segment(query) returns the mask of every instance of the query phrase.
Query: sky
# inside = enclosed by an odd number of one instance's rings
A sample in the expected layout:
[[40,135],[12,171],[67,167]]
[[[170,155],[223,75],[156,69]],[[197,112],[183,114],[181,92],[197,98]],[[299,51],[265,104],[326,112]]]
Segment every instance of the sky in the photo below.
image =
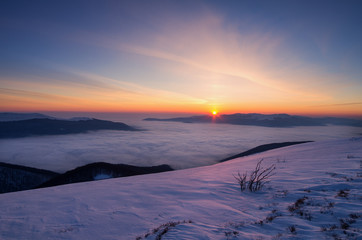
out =
[[241,1],[202,1],[198,0],[172,1],[28,1],[6,0],[0,2],[0,111],[29,112],[60,111],[95,112],[159,112],[208,113],[215,110],[221,113],[282,113],[312,115],[362,116],[362,1]]

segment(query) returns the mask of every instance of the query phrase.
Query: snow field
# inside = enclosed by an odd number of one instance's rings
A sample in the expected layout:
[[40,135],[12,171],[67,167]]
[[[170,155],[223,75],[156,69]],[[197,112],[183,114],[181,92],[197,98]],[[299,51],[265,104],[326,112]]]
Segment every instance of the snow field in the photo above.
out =
[[[104,180],[94,182],[74,184],[42,189],[4,194],[0,195],[0,239],[192,239],[362,239],[362,217],[362,138],[308,143],[274,150],[210,166],[195,168],[163,173]],[[264,159],[262,166],[266,167],[276,163],[275,174],[262,191],[252,193],[247,191],[241,192],[233,175],[247,171],[250,173],[260,159]]]

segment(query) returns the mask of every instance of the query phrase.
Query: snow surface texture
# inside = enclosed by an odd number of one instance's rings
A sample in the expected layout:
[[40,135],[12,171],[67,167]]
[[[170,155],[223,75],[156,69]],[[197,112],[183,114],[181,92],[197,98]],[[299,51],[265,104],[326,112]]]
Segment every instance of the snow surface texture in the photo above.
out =
[[[98,181],[0,195],[0,239],[162,239],[362,239],[362,171],[361,167],[362,155],[362,137],[352,139],[308,143],[274,150],[209,166],[156,174]],[[276,165],[275,174],[262,191],[252,193],[247,191],[241,192],[233,175],[247,171],[251,173],[259,159],[263,159],[262,167]]]

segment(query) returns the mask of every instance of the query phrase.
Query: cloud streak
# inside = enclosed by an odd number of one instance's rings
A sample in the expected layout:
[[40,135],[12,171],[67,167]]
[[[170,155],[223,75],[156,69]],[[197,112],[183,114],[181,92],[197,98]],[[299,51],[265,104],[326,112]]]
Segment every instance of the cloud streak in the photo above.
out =
[[[148,63],[161,69],[167,69],[168,77],[161,76],[158,81],[173,81],[175,86],[167,87],[171,84],[164,84],[162,88],[174,94],[184,94],[200,99],[207,105],[230,105],[232,101],[234,106],[253,103],[253,107],[261,108],[260,98],[271,100],[274,107],[279,105],[279,111],[286,111],[290,108],[286,102],[294,102],[297,107],[301,105],[308,106],[312,102],[330,102],[340,86],[337,75],[331,75],[313,65],[307,64],[297,57],[295,52],[289,48],[286,37],[281,33],[264,32],[257,26],[248,32],[241,33],[236,25],[226,23],[222,16],[213,12],[208,12],[200,15],[196,18],[180,21],[174,20],[167,24],[160,25],[155,33],[146,35],[139,33],[140,38],[129,42],[122,37],[92,36],[85,39],[78,36],[74,39],[96,46],[108,48],[149,58]],[[186,74],[189,72],[202,72],[202,74],[212,76],[208,79],[203,79],[196,75]],[[214,86],[212,91],[203,91],[210,88]],[[189,91],[183,85],[189,85]],[[157,59],[162,61],[155,61],[151,59]],[[183,80],[171,80],[170,78]],[[198,93],[193,89],[199,89]]]
[[341,107],[346,106],[361,105],[362,105],[362,102],[352,102],[350,103],[345,103],[333,104],[323,105],[313,106],[316,107],[330,107],[339,106]]
[[[147,87],[128,81],[124,81],[103,76],[96,74],[79,71],[64,67],[57,66],[57,69],[62,71],[72,78],[72,80],[66,79],[53,79],[37,77],[33,77],[30,82],[29,77],[25,79],[1,79],[2,85],[7,88],[0,88],[0,97],[4,99],[3,104],[7,104],[10,111],[12,103],[17,104],[22,101],[26,101],[29,106],[37,107],[42,106],[41,110],[65,110],[68,108],[75,110],[92,110],[98,106],[99,110],[105,111],[118,109],[117,107],[122,106],[121,110],[137,110],[140,105],[146,106],[148,105],[156,111],[160,105],[166,105],[166,108],[179,103],[191,105],[196,105],[204,104],[206,100],[178,93]],[[128,104],[127,108],[124,108],[123,104]]]
[[316,98],[320,98],[321,93],[310,88],[306,83],[312,83],[315,79],[306,79],[311,76],[300,77],[300,73],[305,71],[308,66],[301,66],[301,60],[295,57],[291,51],[286,45],[285,38],[281,35],[277,35],[270,32],[263,32],[257,28],[252,32],[241,33],[237,30],[237,26],[232,25],[225,27],[225,22],[222,17],[209,13],[196,19],[192,19],[188,21],[176,24],[173,22],[172,26],[167,25],[154,35],[145,36],[146,39],[137,45],[118,43],[110,44],[119,50],[166,60],[172,61],[213,73],[239,78],[241,84],[246,81],[250,81],[256,84],[267,88],[271,91],[283,92],[290,95],[295,95]]

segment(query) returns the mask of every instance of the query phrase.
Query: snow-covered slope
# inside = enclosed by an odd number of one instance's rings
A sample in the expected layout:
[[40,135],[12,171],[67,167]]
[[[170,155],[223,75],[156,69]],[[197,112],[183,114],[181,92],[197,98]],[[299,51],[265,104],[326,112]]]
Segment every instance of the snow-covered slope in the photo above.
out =
[[[4,194],[0,195],[0,239],[291,239],[362,239],[362,217],[362,137],[347,140],[307,143],[274,150],[209,166],[164,173],[68,185],[44,189]],[[264,167],[276,164],[276,171],[269,184],[260,192],[240,192],[239,187],[233,175],[253,170],[260,159],[265,159],[262,163]]]

